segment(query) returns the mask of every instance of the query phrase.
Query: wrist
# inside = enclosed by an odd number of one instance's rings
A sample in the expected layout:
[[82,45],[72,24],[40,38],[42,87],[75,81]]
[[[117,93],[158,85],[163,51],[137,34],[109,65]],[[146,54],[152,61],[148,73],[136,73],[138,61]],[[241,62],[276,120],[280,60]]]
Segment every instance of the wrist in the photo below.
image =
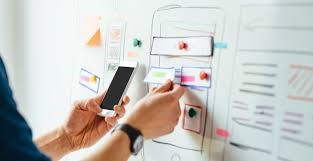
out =
[[[126,145],[129,145],[130,144],[130,140],[127,134],[122,131],[119,130],[115,131],[115,132],[111,134],[113,138],[118,140],[122,142]],[[128,146],[124,146],[127,147],[129,153],[131,153],[130,148],[129,150]]]
[[131,152],[133,155],[137,155],[142,148],[143,147],[144,139],[142,134],[140,130],[136,129],[136,128],[129,124],[123,123],[124,124],[120,124],[116,125],[112,131],[112,133],[114,133],[118,131],[122,132],[128,136],[129,143],[129,148]]
[[35,140],[37,147],[43,152],[52,158],[52,160],[58,160],[64,156],[65,155],[73,151],[74,151],[73,145],[72,147],[63,128],[59,127],[44,135],[40,137]]
[[144,133],[145,134],[142,127],[141,128],[140,124],[136,123],[137,122],[130,119],[128,119],[122,124],[127,124],[140,131],[143,137],[144,137]]
[[75,144],[73,144],[72,140],[70,135],[66,133],[66,131],[63,126],[62,126],[58,128],[57,131],[57,137],[58,137],[60,141],[62,141],[64,148],[65,151],[72,152],[79,149],[76,145],[75,147]]

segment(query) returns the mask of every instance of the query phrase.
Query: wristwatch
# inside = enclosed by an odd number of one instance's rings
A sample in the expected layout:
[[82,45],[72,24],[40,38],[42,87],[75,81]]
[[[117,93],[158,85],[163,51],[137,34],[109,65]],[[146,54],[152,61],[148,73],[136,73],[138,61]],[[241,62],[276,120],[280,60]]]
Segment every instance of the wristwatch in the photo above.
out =
[[143,148],[144,138],[141,132],[137,129],[128,124],[117,124],[113,129],[111,134],[118,130],[120,130],[127,134],[130,140],[130,150],[133,155],[137,155],[142,148]]

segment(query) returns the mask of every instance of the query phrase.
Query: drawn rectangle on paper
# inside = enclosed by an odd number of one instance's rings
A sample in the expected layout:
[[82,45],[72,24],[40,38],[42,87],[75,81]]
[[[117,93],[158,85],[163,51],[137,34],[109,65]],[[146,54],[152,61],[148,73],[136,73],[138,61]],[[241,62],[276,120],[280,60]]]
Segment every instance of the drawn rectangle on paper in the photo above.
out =
[[[181,80],[181,84],[187,86],[208,87],[211,87],[211,79],[212,71],[210,67],[182,67]],[[203,80],[201,80],[200,76],[201,72],[205,72],[203,73],[207,74],[207,78]]]
[[230,142],[234,143],[239,144],[243,147],[261,152],[267,153],[271,153],[272,149],[273,137],[271,130],[266,129],[258,127],[252,124],[242,122],[238,121],[234,121],[233,124],[232,130],[232,134],[230,138]]
[[240,28],[238,44],[238,50],[265,51],[276,51],[282,53],[287,53],[286,51],[293,53],[296,53],[296,51],[304,52],[310,54],[312,54],[313,47],[310,40],[313,36],[313,21],[306,21],[311,18],[310,13],[312,13],[313,7],[312,5],[283,5],[281,6],[277,5],[269,6],[266,5],[262,6],[248,6],[242,7],[240,24]]
[[155,67],[151,67],[151,68],[148,74],[144,80],[144,82],[151,83],[161,84],[168,80],[168,79],[173,81],[175,78],[175,68],[163,68]]
[[81,68],[79,80],[79,84],[96,93],[98,93],[100,82],[100,77],[99,77],[94,74],[93,74],[85,69]]
[[120,59],[121,47],[121,45],[119,44],[109,44],[108,49],[108,58],[111,59]]
[[216,24],[209,24],[187,23],[183,21],[164,21],[166,22],[162,22],[160,26],[162,34],[161,36],[169,37],[178,36],[214,36],[215,34],[216,28]]
[[297,64],[290,64],[289,67],[288,84],[288,98],[289,100],[298,101],[302,102],[313,103],[313,66],[309,66]]
[[109,29],[108,52],[107,58],[112,59],[120,59],[121,57],[123,41],[124,41],[125,23],[123,22],[113,22],[110,27]]
[[[206,56],[208,57],[213,55],[213,49],[214,45],[213,38],[212,36],[204,36],[202,37],[154,37],[151,51],[151,55],[159,55],[180,56]],[[186,49],[180,50],[178,46],[180,42],[184,42],[186,45]]]
[[284,136],[280,138],[279,145],[279,158],[287,159],[293,161],[301,160],[302,161],[310,161],[312,160],[313,148],[313,143],[311,143],[299,140],[290,137],[286,137]]
[[[185,106],[183,116],[183,122],[182,127],[183,129],[198,133],[199,135],[201,132],[201,128],[202,122],[201,124],[202,118],[202,108],[199,106],[192,105],[188,104],[185,104]],[[192,109],[195,111],[195,116],[191,117],[189,115],[189,110]]]

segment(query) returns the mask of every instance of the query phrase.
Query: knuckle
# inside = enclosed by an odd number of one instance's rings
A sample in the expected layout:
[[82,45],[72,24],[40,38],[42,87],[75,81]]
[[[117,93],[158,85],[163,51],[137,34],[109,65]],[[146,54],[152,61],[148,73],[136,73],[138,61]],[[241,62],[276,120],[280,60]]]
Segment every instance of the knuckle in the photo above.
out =
[[75,100],[73,103],[74,108],[75,107],[79,105],[80,104],[80,100]]

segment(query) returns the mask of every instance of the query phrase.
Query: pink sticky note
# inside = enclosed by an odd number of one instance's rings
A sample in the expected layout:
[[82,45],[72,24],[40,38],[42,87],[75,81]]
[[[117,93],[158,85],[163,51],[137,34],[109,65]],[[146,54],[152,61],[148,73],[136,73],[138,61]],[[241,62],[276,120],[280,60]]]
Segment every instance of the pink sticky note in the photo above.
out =
[[193,76],[181,76],[181,82],[194,82],[195,81],[195,77]]
[[88,76],[86,76],[82,75],[81,77],[80,75],[80,80],[82,80],[88,82],[90,81],[88,80],[90,80]]
[[230,133],[226,130],[222,128],[217,128],[215,131],[216,135],[223,138],[228,138],[230,135]]

